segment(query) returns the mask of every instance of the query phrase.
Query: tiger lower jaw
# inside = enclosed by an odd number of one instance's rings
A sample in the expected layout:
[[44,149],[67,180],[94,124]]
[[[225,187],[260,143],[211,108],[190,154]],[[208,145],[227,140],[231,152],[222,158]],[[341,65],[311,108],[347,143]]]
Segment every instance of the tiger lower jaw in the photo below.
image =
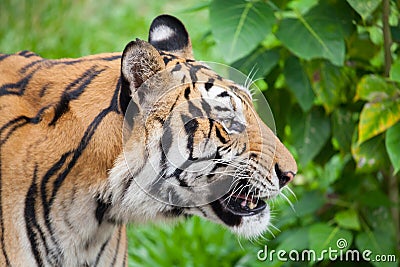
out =
[[270,220],[270,209],[268,204],[263,200],[251,201],[251,198],[245,199],[241,196],[235,196],[228,199],[225,196],[210,203],[211,210],[216,216],[211,220],[217,222],[226,226],[236,234],[245,238],[254,238],[263,234],[268,228]]

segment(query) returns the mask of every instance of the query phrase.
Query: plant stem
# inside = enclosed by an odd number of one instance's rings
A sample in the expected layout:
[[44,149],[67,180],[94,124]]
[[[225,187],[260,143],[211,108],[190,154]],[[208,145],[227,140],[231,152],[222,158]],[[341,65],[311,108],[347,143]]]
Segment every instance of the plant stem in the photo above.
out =
[[[392,167],[387,177],[388,190],[388,194],[389,198],[392,203],[391,212],[395,229],[396,238],[396,245],[400,251],[400,230],[399,197],[399,185],[398,181],[397,176],[393,174],[394,172]],[[389,22],[390,8],[390,0],[383,0],[383,14],[382,18],[383,26],[384,48],[384,52],[385,68],[384,73],[385,77],[389,77],[392,63],[391,50],[392,40]],[[399,4],[399,1],[396,3]]]
[[390,172],[387,177],[388,185],[388,196],[390,200],[392,203],[391,212],[395,229],[395,234],[396,244],[399,251],[400,251],[400,227],[399,198],[399,187],[398,178],[395,174],[394,176],[394,171],[393,167],[391,167]]
[[384,55],[385,65],[384,76],[389,77],[391,65],[392,63],[391,50],[390,50],[392,43],[391,33],[390,28],[389,22],[390,6],[390,0],[383,0],[383,15],[382,19],[383,25],[384,48]]

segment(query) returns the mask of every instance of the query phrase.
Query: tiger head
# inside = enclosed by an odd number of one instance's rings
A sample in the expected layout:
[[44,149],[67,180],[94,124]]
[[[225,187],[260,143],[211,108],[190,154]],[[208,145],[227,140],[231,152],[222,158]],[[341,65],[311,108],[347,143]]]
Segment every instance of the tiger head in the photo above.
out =
[[270,211],[267,202],[278,195],[282,187],[292,180],[297,171],[297,166],[292,156],[270,128],[266,126],[257,114],[252,103],[252,96],[247,88],[223,78],[203,63],[194,60],[189,36],[183,24],[176,18],[163,14],[155,19],[150,28],[148,42],[137,39],[127,45],[122,55],[121,72],[122,81],[120,102],[125,105],[124,150],[110,172],[108,200],[116,207],[113,217],[120,222],[153,220],[157,218],[167,218],[185,215],[197,215],[227,226],[238,234],[247,237],[258,236],[267,229],[270,218]]

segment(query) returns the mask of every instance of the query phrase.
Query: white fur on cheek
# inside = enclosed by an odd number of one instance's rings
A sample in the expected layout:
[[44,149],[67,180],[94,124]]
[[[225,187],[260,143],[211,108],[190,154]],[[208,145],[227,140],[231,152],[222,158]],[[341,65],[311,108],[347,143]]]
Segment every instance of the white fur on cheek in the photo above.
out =
[[174,35],[174,31],[170,28],[164,25],[161,25],[153,29],[151,33],[152,41],[159,41],[166,40],[173,36]]

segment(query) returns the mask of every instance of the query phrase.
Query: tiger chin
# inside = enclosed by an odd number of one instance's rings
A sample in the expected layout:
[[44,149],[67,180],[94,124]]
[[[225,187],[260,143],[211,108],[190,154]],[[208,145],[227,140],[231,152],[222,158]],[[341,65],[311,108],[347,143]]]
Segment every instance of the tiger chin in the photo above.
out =
[[127,266],[127,240],[125,230],[125,224],[162,220],[196,215],[226,226],[239,235],[250,238],[260,235],[269,227],[270,211],[267,202],[278,195],[280,191],[296,174],[297,166],[291,154],[257,115],[248,89],[222,77],[205,64],[194,60],[189,36],[183,24],[176,17],[161,15],[154,19],[150,27],[148,42],[137,39],[127,44],[123,52],[93,55],[75,59],[48,60],[28,51],[11,54],[0,54],[0,142],[0,266]]

